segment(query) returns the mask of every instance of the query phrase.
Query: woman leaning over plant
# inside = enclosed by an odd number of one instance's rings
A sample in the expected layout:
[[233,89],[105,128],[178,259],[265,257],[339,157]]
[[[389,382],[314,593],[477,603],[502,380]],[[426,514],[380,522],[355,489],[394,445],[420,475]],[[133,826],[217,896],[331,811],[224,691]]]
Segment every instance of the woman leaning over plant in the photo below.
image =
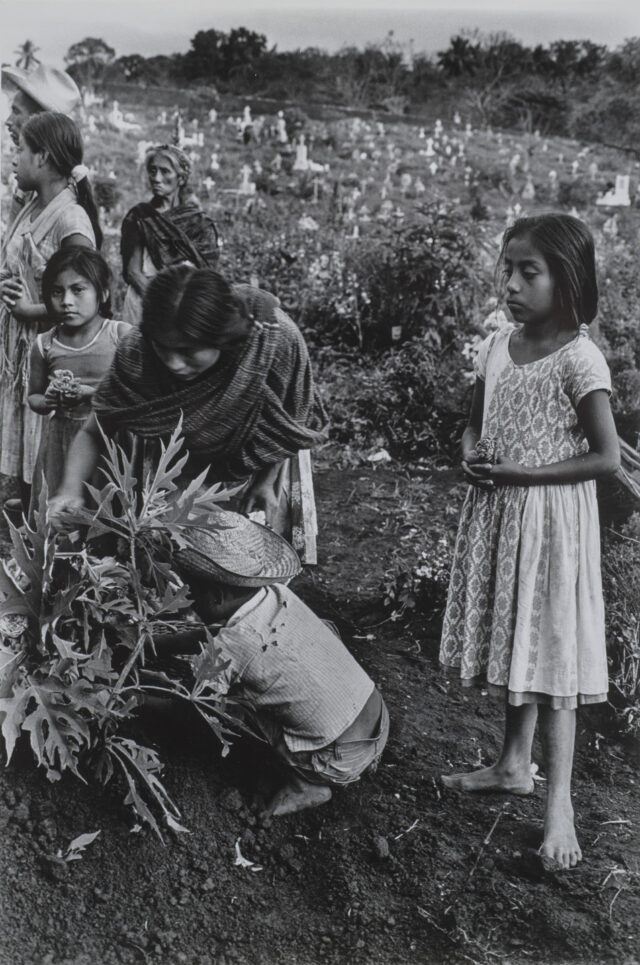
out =
[[181,419],[189,458],[184,470],[184,484],[205,471],[207,482],[239,483],[242,487],[232,507],[245,512],[262,511],[268,524],[291,540],[307,562],[315,562],[315,518],[308,449],[326,437],[326,419],[315,390],[306,344],[295,323],[280,308],[276,297],[248,285],[231,285],[214,270],[181,265],[161,271],[149,284],[145,295],[142,324],[119,344],[112,367],[94,395],[93,414],[75,440],[68,458],[62,487],[50,506],[54,518],[67,506],[84,502],[86,484],[97,465],[101,448],[100,426],[109,437],[126,432],[134,437],[137,478],[144,478],[144,463],[156,462],[161,446]]

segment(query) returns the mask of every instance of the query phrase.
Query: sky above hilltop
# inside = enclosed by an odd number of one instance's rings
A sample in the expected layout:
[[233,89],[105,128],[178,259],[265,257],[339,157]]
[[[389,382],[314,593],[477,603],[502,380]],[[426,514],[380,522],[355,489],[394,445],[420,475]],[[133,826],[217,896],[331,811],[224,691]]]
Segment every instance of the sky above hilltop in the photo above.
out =
[[28,38],[40,48],[38,56],[47,63],[62,66],[64,54],[71,44],[88,36],[100,37],[116,49],[117,56],[136,52],[146,56],[186,51],[195,32],[212,27],[224,31],[241,25],[266,35],[270,46],[285,50],[314,46],[332,52],[347,44],[363,45],[380,42],[393,29],[395,40],[412,45],[415,52],[433,53],[447,46],[450,37],[462,28],[478,28],[483,32],[506,31],[528,46],[560,39],[588,39],[614,47],[628,37],[640,35],[640,0],[509,0],[398,0],[397,4],[358,0],[272,0],[174,0],[170,4],[164,0],[0,0],[0,61],[14,64],[16,47]]

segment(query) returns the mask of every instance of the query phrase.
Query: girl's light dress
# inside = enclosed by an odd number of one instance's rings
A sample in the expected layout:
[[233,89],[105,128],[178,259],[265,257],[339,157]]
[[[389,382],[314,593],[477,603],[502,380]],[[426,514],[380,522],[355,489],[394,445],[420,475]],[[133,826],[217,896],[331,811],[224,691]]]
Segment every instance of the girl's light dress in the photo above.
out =
[[[444,666],[459,668],[463,686],[478,680],[486,681],[491,692],[508,693],[509,704],[545,703],[557,709],[606,700],[608,684],[600,562],[600,535],[595,481],[568,484],[497,487],[493,492],[470,486],[461,511],[439,657]],[[486,383],[482,434],[495,440],[496,452],[530,468],[554,463],[588,452],[588,444],[577,420],[576,407],[587,394],[599,388],[611,392],[610,374],[605,360],[583,325],[577,337],[547,357],[525,364],[516,364],[509,354],[509,341],[517,326],[508,325],[489,336],[482,344],[475,363],[476,375]]]
[[[31,349],[39,328],[46,328],[48,324],[45,318],[38,322],[17,320],[4,303],[0,301],[0,323],[2,346],[0,357],[0,473],[31,483],[43,425],[43,417],[28,407],[28,366]],[[95,236],[87,213],[78,203],[74,189],[66,187],[44,209],[38,212],[36,195],[30,198],[7,230],[0,254],[0,277],[18,277],[23,283],[28,298],[33,304],[41,301],[40,285],[44,267],[51,256],[69,235],[82,234],[95,246]]]
[[[127,323],[105,318],[100,329],[88,345],[78,348],[70,347],[58,341],[56,328],[37,336],[37,345],[45,363],[48,382],[52,379],[56,370],[68,370],[84,384],[95,388],[107,372],[113,359],[118,342],[132,327]],[[70,408],[59,407],[46,418],[34,475],[30,510],[37,509],[43,476],[46,481],[48,494],[54,495],[62,481],[67,453],[75,436],[86,420],[91,411],[91,399]]]

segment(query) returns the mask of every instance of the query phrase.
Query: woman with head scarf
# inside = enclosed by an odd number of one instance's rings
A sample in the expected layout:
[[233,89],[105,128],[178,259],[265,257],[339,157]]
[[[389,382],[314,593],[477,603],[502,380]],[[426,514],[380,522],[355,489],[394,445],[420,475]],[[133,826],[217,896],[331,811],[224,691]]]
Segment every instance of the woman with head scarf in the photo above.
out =
[[218,235],[214,222],[202,209],[189,187],[191,164],[186,154],[175,145],[157,145],[147,152],[145,163],[152,195],[151,201],[137,204],[128,212],[123,221],[121,236],[121,250],[124,277],[128,284],[122,315],[124,321],[139,326],[142,316],[142,300],[149,280],[163,268],[186,262],[198,268],[211,267],[217,262]]
[[85,502],[88,492],[84,484],[92,479],[103,449],[102,432],[133,447],[134,475],[142,481],[162,458],[162,447],[180,423],[188,454],[179,485],[187,486],[203,472],[201,482],[240,485],[231,508],[262,513],[267,524],[290,540],[306,562],[315,562],[315,517],[309,450],[327,437],[326,417],[315,387],[305,340],[294,322],[280,309],[277,297],[249,285],[233,285],[212,269],[199,269],[184,264],[164,269],[147,284],[141,326],[128,334],[118,345],[112,366],[93,396],[93,414],[75,438],[68,456],[62,486],[49,505],[51,519]]

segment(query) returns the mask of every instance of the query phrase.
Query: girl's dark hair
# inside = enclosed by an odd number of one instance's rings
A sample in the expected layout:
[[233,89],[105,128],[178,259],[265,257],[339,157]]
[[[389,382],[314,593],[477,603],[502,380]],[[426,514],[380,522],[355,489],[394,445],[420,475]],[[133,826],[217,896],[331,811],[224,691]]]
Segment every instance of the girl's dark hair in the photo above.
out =
[[241,301],[234,296],[230,285],[218,272],[208,268],[197,268],[187,265],[170,266],[161,271],[149,282],[144,295],[142,319],[140,328],[144,336],[151,339],[163,332],[178,332],[187,340],[199,345],[218,348],[223,351],[229,349],[246,338],[252,324]]
[[49,314],[53,316],[52,293],[60,273],[68,269],[73,270],[86,279],[95,288],[99,301],[99,312],[104,317],[110,317],[111,311],[111,303],[109,287],[111,282],[111,272],[107,263],[100,253],[88,247],[77,245],[70,245],[59,249],[53,254],[47,263],[42,278],[42,292],[43,300]]
[[[43,111],[29,118],[22,127],[21,134],[31,150],[35,152],[46,152],[50,164],[62,177],[69,178],[74,167],[81,164],[83,159],[83,142],[79,129],[73,120],[61,113],[49,111]],[[103,237],[99,223],[98,213],[89,179],[85,177],[75,183],[79,204],[85,209],[93,227],[97,248],[101,248]]]
[[537,216],[520,218],[505,231],[498,263],[499,268],[504,262],[506,248],[511,240],[528,236],[545,260],[555,282],[557,307],[558,312],[578,327],[582,324],[590,324],[597,314],[598,302],[598,289],[596,276],[594,242],[591,232],[581,220],[570,215],[558,214],[546,214]]

